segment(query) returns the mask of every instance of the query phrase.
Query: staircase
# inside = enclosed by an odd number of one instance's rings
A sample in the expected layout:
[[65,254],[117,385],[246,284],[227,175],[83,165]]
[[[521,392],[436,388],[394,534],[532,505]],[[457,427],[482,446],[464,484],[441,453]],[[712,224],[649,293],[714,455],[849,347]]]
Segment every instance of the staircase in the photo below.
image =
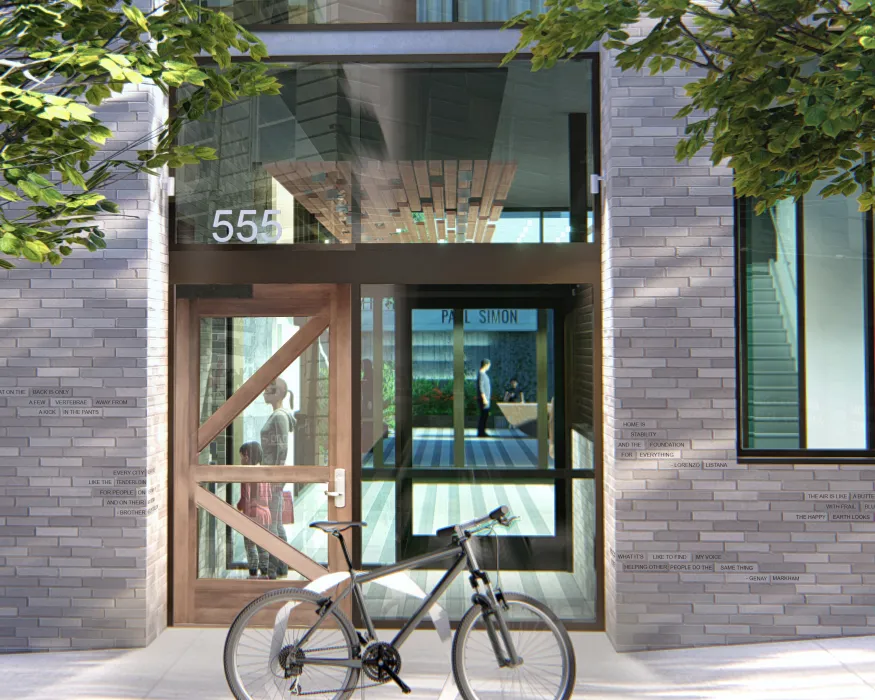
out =
[[774,281],[768,263],[757,263],[749,266],[747,281],[747,373],[747,404],[748,410],[747,447],[760,449],[799,448],[799,393],[797,363],[780,308]]

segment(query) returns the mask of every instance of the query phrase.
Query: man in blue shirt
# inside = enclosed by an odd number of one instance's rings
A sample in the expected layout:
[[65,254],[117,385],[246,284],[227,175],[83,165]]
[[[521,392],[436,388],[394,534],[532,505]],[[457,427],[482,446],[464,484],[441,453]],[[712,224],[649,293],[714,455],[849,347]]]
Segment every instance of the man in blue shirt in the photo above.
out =
[[491,403],[491,382],[488,374],[491,364],[489,359],[483,359],[478,373],[477,382],[477,400],[480,413],[478,423],[477,437],[489,437],[486,431],[486,426],[489,414]]

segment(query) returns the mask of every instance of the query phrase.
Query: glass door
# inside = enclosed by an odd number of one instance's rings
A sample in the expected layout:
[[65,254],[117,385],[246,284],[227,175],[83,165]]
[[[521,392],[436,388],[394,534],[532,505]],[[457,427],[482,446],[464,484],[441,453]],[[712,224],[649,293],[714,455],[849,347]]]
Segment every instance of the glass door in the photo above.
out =
[[443,542],[433,534],[446,525],[475,518],[505,503],[523,517],[514,529],[500,531],[499,553],[489,546],[482,554],[489,563],[500,557],[504,567],[518,570],[559,569],[566,567],[569,549],[564,531],[568,523],[565,500],[554,483],[556,445],[551,432],[552,408],[556,401],[555,367],[562,362],[552,309],[510,305],[472,297],[437,306],[438,300],[412,302],[409,310],[412,395],[409,427],[412,449],[409,477],[400,484],[400,510],[412,516],[396,520],[401,556],[411,556],[439,547]]
[[[549,304],[491,301],[480,296],[448,298],[403,298],[390,289],[362,288],[362,436],[363,514],[394,511],[394,518],[380,517],[381,537],[365,531],[361,563],[366,567],[387,563],[436,548],[444,544],[433,534],[443,526],[479,516],[505,503],[524,516],[517,527],[502,534],[499,554],[504,566],[522,570],[567,568],[570,501],[557,485],[556,462],[564,457],[564,432],[554,430],[564,404],[562,373],[564,358],[562,318]],[[483,554],[494,561],[494,549]]]
[[351,422],[351,362],[350,289],[345,286],[255,285],[247,290],[247,298],[197,297],[198,291],[177,300],[175,349],[174,522],[174,622],[206,624],[230,622],[248,600],[274,587],[304,585],[310,580],[344,568],[340,551],[325,533],[308,527],[313,520],[351,520],[353,497],[351,439],[337,427]]

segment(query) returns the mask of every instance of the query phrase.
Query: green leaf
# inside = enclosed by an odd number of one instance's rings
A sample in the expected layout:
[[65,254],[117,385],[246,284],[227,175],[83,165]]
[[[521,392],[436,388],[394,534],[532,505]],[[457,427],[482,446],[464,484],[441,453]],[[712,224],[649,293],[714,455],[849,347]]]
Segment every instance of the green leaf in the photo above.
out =
[[20,201],[23,199],[17,194],[9,189],[4,187],[0,187],[0,197],[9,201]]
[[29,106],[36,107],[43,107],[43,101],[30,94],[22,94],[17,98],[20,102]]
[[21,249],[21,253],[30,261],[39,263],[43,262],[43,255],[38,252],[32,245],[32,241],[28,241]]
[[207,74],[200,70],[196,69],[190,69],[185,72],[185,80],[190,83],[195,84],[193,85],[203,86],[204,82],[208,77]]
[[122,9],[124,13],[130,21],[137,25],[146,32],[148,29],[148,24],[144,15],[140,9],[132,5],[124,5]]
[[81,103],[71,102],[67,106],[70,116],[73,119],[86,122],[91,122],[92,120],[90,115],[94,112],[89,108]]
[[57,119],[62,120],[66,120],[70,118],[70,112],[64,107],[53,105],[46,108],[36,116],[46,120],[53,120]]
[[805,114],[804,123],[810,126],[818,126],[826,121],[829,115],[828,110],[824,107],[816,104],[814,107],[808,110]]
[[114,80],[121,80],[124,78],[124,74],[118,65],[108,57],[104,57],[98,61],[99,65],[109,72],[111,76]]
[[26,180],[20,180],[17,185],[27,196],[36,201],[40,199],[41,188]]
[[10,255],[18,255],[21,247],[21,241],[16,237],[8,233],[0,237],[0,252]]

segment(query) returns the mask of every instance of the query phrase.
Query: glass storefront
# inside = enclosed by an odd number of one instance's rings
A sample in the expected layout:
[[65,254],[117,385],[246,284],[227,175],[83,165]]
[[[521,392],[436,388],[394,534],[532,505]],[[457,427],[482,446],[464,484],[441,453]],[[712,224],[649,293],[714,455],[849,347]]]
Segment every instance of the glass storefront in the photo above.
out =
[[200,6],[224,12],[238,23],[245,25],[290,25],[380,23],[409,24],[414,23],[503,22],[529,9],[536,14],[544,10],[544,0],[200,0]]
[[301,244],[340,245],[378,243],[555,243],[594,242],[597,211],[587,181],[595,169],[594,129],[596,113],[591,59],[568,62],[537,76],[522,62],[500,68],[493,64],[310,64],[275,68],[282,92],[229,105],[184,128],[179,143],[215,148],[219,159],[184,167],[177,172],[174,214],[175,242],[182,244]]

